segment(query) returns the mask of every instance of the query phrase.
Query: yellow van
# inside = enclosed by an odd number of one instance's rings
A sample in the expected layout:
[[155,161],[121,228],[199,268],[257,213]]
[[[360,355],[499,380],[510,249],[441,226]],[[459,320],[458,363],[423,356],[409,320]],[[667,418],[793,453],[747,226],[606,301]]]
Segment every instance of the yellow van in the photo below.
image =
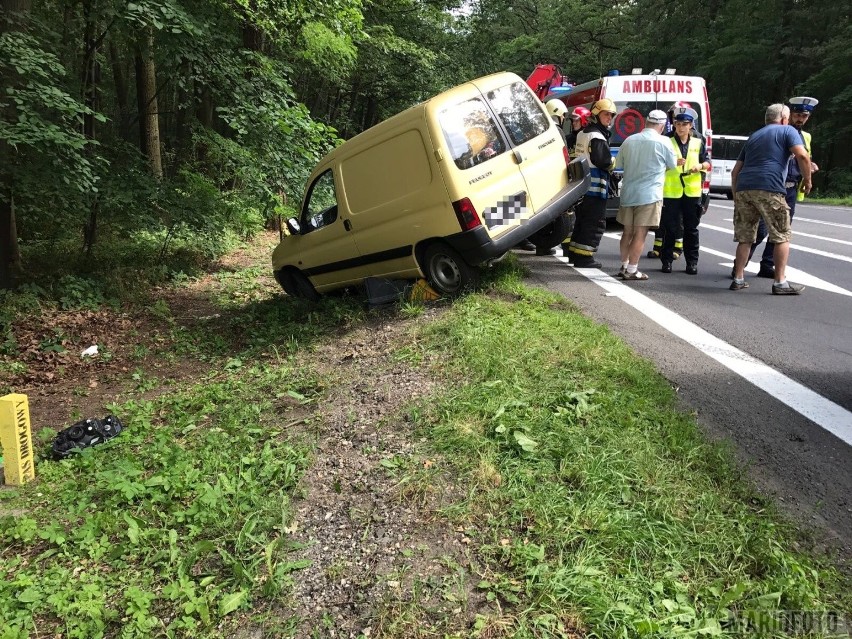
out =
[[455,87],[382,122],[339,146],[318,163],[308,181],[299,217],[286,221],[290,235],[284,237],[271,256],[276,279],[288,294],[315,300],[326,291],[361,283],[367,277],[400,278],[424,277],[442,295],[453,296],[473,286],[478,278],[478,265],[501,255],[526,238],[553,246],[566,234],[553,229],[566,222],[566,214],[588,189],[590,172],[584,160],[569,161],[561,133],[540,102],[518,75],[500,72]]

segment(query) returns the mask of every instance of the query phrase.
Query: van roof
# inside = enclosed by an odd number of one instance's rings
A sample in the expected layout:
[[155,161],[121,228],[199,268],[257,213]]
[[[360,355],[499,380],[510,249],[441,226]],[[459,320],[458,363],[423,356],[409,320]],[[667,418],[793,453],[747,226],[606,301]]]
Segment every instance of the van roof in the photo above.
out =
[[502,86],[513,81],[524,83],[521,78],[512,72],[499,72],[471,80],[444,91],[432,97],[382,121],[344,142],[324,156],[317,165],[317,168],[328,163],[341,154],[350,152],[366,140],[370,139],[386,130],[391,130],[402,123],[414,118],[425,117],[425,111],[430,103],[442,103],[457,94],[468,94],[474,87],[481,93]]

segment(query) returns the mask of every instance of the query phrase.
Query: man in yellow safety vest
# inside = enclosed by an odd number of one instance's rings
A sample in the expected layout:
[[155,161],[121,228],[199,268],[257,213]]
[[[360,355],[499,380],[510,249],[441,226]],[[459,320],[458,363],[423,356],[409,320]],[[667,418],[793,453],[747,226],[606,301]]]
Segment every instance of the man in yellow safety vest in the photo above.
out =
[[683,232],[683,253],[686,264],[686,274],[696,274],[699,252],[699,236],[698,227],[700,218],[699,203],[702,192],[702,174],[710,170],[710,163],[703,137],[696,137],[691,134],[693,124],[697,118],[697,111],[687,106],[675,108],[673,113],[674,129],[670,137],[677,162],[676,168],[667,171],[664,184],[662,222],[663,240],[660,252],[663,273],[671,273],[674,258],[675,240],[682,226]]

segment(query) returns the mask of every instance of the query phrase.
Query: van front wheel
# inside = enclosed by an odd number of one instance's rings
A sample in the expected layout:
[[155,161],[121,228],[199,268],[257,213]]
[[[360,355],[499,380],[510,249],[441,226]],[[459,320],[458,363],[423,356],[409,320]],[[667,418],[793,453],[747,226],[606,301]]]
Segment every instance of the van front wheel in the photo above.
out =
[[321,297],[309,280],[302,272],[295,269],[289,268],[275,272],[276,279],[287,294],[292,297],[296,297],[306,299],[312,301],[318,301]]
[[430,286],[442,296],[453,297],[471,289],[475,286],[479,278],[479,271],[465,262],[459,253],[444,243],[438,242],[428,246],[424,253],[423,271]]

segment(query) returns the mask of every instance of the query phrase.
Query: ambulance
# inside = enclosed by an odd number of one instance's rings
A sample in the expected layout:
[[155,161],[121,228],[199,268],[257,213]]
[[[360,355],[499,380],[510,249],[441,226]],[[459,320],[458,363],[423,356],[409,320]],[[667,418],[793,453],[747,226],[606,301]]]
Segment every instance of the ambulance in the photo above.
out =
[[[540,64],[527,79],[527,83],[545,104],[552,99],[561,100],[570,111],[577,106],[591,107],[598,99],[608,98],[615,102],[618,111],[611,128],[610,144],[613,156],[617,155],[621,143],[628,137],[643,130],[648,113],[656,108],[667,112],[676,101],[681,106],[691,106],[698,115],[693,128],[705,138],[707,150],[711,153],[712,131],[709,100],[705,80],[701,77],[676,74],[675,69],[667,69],[661,74],[657,68],[651,74],[643,74],[641,69],[633,69],[632,74],[621,74],[616,69],[602,78],[576,85],[555,64]],[[615,197],[608,202],[608,217],[615,217],[619,200]],[[702,199],[706,202],[710,189],[710,174],[704,178]],[[613,185],[616,196],[618,186]]]

